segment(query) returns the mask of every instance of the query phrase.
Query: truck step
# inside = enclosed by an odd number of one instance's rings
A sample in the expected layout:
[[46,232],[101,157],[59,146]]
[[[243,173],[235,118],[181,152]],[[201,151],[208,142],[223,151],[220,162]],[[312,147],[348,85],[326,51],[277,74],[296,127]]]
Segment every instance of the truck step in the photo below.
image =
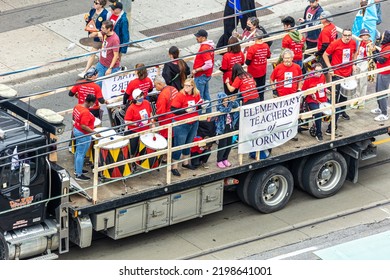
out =
[[51,260],[58,259],[58,255],[54,253],[49,253],[51,254],[47,254],[33,258],[29,259],[30,260]]

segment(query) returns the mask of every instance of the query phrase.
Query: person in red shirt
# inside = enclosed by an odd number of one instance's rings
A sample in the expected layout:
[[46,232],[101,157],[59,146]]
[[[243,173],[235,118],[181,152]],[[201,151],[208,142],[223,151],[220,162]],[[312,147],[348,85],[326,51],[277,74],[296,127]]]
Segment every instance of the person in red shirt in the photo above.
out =
[[292,50],[294,54],[293,61],[293,62],[297,64],[302,68],[303,64],[302,60],[303,58],[303,54],[306,48],[305,38],[303,36],[298,30],[291,28],[295,27],[295,19],[290,16],[288,16],[284,18],[283,17],[282,21],[284,28],[288,33],[288,34],[283,37],[282,42],[282,49],[288,49]]
[[229,92],[224,81],[228,78],[232,81],[232,70],[233,66],[237,63],[243,65],[245,59],[244,55],[241,50],[241,45],[240,47],[239,40],[235,37],[230,37],[229,41],[228,42],[227,53],[223,54],[221,66],[219,69],[223,72],[223,78],[222,78],[224,85],[224,90],[225,92]]
[[[187,119],[198,116],[199,105],[203,103],[199,91],[196,86],[194,79],[189,78],[184,81],[184,87],[176,96],[172,101],[171,106],[171,111],[174,115],[173,121],[178,121]],[[173,127],[174,138],[173,141],[173,146],[175,147],[190,143],[192,142],[197,133],[199,122],[196,120]],[[182,176],[178,170],[178,166],[177,161],[179,161],[182,154],[184,159],[182,167],[192,170],[196,168],[189,162],[190,148],[185,149],[176,151],[172,153],[173,162],[171,171],[174,176]]]
[[230,93],[234,92],[237,88],[240,93],[242,100],[242,105],[252,104],[260,101],[256,87],[255,81],[251,74],[250,74],[243,69],[242,65],[236,63],[233,67],[233,71],[232,78],[233,82],[231,86],[228,78],[225,83]]
[[[337,31],[336,27],[333,23],[333,17],[332,17],[330,12],[326,11],[323,11],[320,16],[320,21],[323,26],[324,26],[319,34],[317,47],[318,51],[314,54],[317,58],[318,62],[322,64],[323,68],[327,67],[322,57],[324,52],[327,48],[333,41],[337,39]],[[331,82],[331,76],[329,75],[327,70],[322,71],[324,72],[327,82]]]
[[[197,41],[200,45],[197,55],[195,57],[193,67],[192,74],[194,78],[196,86],[200,93],[201,98],[206,101],[211,101],[209,90],[209,82],[211,78],[213,70],[214,62],[214,44],[212,40],[207,40],[208,34],[204,29],[200,29],[195,35]],[[206,109],[206,113],[211,113],[211,102],[208,102],[209,105]]]
[[[177,96],[178,92],[176,88],[172,86],[167,86],[165,80],[162,76],[156,76],[154,80],[154,85],[157,91],[159,92],[156,104],[156,110],[157,118],[159,125],[163,125],[171,123],[174,115],[170,113],[171,111],[171,106],[172,100]],[[168,138],[168,129],[164,129],[159,132],[164,138]]]
[[153,90],[153,84],[152,80],[148,77],[148,73],[146,68],[144,64],[139,63],[135,65],[136,71],[136,78],[130,81],[123,96],[123,105],[126,105],[128,101],[131,101],[133,92],[136,89],[140,89],[144,93],[144,97],[149,101],[148,94],[150,92]]
[[[324,75],[322,72],[322,66],[319,62],[313,65],[314,71],[310,73],[303,83],[302,90],[305,90],[326,84],[326,80]],[[319,89],[314,93],[306,96],[306,101],[311,111],[312,110],[319,109],[321,103],[329,102],[326,95],[327,89]],[[316,136],[317,141],[322,141],[323,139],[321,126],[322,122],[321,117],[322,119],[322,113],[312,115],[315,118]]]
[[[144,93],[139,89],[135,89],[132,94],[133,100],[131,105],[127,108],[124,120],[127,125],[127,131],[125,131],[125,135],[127,135],[139,132],[144,131],[150,128],[150,125],[154,122],[152,118],[152,108],[150,102],[144,99]],[[131,154],[134,155],[136,153],[139,141],[139,137],[135,137],[130,139],[130,144]]]
[[[370,34],[369,30],[364,28],[365,29],[360,30],[360,34],[359,36],[362,40],[359,44],[358,48],[355,54],[354,60],[356,60],[357,72],[358,74],[363,73],[368,71],[368,66],[369,62],[367,58],[367,55],[375,50],[375,46],[372,42],[370,38]],[[368,77],[362,77],[357,79],[357,85],[356,95],[360,97],[365,96],[367,92],[368,81]],[[363,109],[365,103],[364,101],[360,101],[353,104],[351,104],[351,108],[356,109]]]
[[283,62],[277,65],[273,71],[271,75],[270,80],[271,87],[274,92],[277,96],[284,96],[290,94],[296,93],[302,89],[302,72],[301,68],[297,63],[293,63],[293,59],[294,53],[289,49],[284,49],[281,54]]
[[[375,53],[376,57],[374,58],[377,64],[377,69],[379,69],[390,66],[390,30],[385,30],[382,36],[381,49],[380,54],[376,50]],[[377,96],[378,108],[372,110],[371,112],[375,114],[380,114],[374,118],[377,121],[383,122],[388,120],[388,95]],[[385,70],[377,74],[376,83],[376,92],[378,92],[389,89],[390,81],[390,70]]]
[[102,115],[100,111],[100,107],[99,103],[103,104],[107,103],[103,97],[101,88],[93,81],[96,80],[98,72],[96,68],[90,67],[84,76],[84,80],[78,81],[80,82],[72,87],[68,94],[72,97],[75,96],[78,98],[78,104],[83,104],[87,95],[92,94],[96,96],[96,101],[93,106],[89,108],[90,112],[97,118],[101,119]]
[[249,47],[248,49],[245,63],[248,65],[248,73],[251,74],[255,81],[260,101],[264,101],[264,95],[266,79],[267,63],[267,59],[271,57],[271,52],[268,44],[263,42],[262,39],[264,34],[260,31],[255,32],[255,44]]
[[[91,179],[83,174],[88,172],[82,168],[84,164],[84,159],[91,142],[91,137],[90,133],[94,133],[94,126],[95,118],[90,112],[89,108],[94,105],[96,101],[96,97],[92,94],[88,94],[82,104],[78,104],[74,107],[73,112],[73,121],[74,123],[73,134],[75,138],[76,145],[76,149],[74,161],[76,180],[81,181],[87,181]],[[100,137],[100,134],[96,134],[97,137]]]
[[[351,76],[352,72],[357,69],[356,68],[352,61],[355,56],[356,49],[356,42],[352,38],[352,31],[349,29],[344,29],[342,33],[342,38],[336,40],[331,43],[323,54],[323,58],[325,63],[329,69],[328,73],[332,76],[332,81],[335,81]],[[344,102],[348,99],[340,94],[340,84],[336,84],[336,103]],[[346,106],[340,107],[335,111],[342,111],[341,116],[342,114],[343,119],[348,120],[350,119],[349,115],[345,112]],[[336,113],[336,125],[339,117],[340,113]],[[330,136],[330,125],[329,128],[326,132]]]

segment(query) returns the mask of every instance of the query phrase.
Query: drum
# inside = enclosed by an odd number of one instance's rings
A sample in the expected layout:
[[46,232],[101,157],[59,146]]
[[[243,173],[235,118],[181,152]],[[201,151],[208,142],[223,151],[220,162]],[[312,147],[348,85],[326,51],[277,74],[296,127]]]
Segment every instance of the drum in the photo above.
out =
[[[322,112],[323,116],[323,121],[327,122],[330,121],[331,115],[332,115],[332,111],[330,107],[329,109],[327,109]],[[324,102],[319,104],[319,108],[322,109],[326,107],[331,106],[331,104],[327,102]]]
[[[108,144],[100,148],[99,162],[99,166],[103,166],[122,161],[130,158],[130,152],[129,141],[126,139],[110,144],[109,142],[113,140],[123,139],[123,137],[118,135],[114,135],[107,138],[99,140],[99,144],[106,143]],[[130,163],[126,163],[126,164],[112,168],[102,171],[102,176],[108,179],[115,178],[119,178],[131,175],[131,168]]]
[[[98,143],[99,140],[97,139],[96,135],[92,135],[92,139],[91,144],[86,154],[86,157],[88,157],[91,164],[94,164],[94,145]],[[95,131],[100,134],[102,138],[105,138],[111,136],[116,135],[116,134],[115,130],[110,129],[107,127],[99,127],[94,129],[96,130]]]
[[353,98],[356,93],[357,85],[357,81],[354,79],[350,79],[348,80],[344,80],[340,85],[340,94],[345,97],[348,98]]
[[[139,147],[137,152],[136,157],[152,153],[166,148],[167,146],[167,141],[164,137],[159,134],[155,133],[149,133],[140,136]],[[162,155],[149,158],[138,161],[136,161],[136,164],[145,169],[159,168],[162,159]]]
[[95,127],[100,127],[102,123],[100,119],[95,117],[94,127],[97,128]]
[[313,65],[317,62],[317,60],[316,56],[312,55],[303,60],[303,64],[307,72],[313,71],[314,69]]

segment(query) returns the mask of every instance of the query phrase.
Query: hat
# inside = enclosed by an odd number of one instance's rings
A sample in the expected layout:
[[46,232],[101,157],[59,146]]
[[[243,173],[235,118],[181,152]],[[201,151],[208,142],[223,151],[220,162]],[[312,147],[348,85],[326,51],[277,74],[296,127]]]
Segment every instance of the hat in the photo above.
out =
[[123,4],[120,2],[116,2],[118,1],[114,2],[111,6],[110,4],[110,8],[114,10],[114,9],[118,8],[122,10],[123,10]]
[[309,2],[313,3],[317,0],[308,0]]
[[87,72],[85,73],[84,77],[85,79],[89,79],[98,74],[98,70],[94,67],[90,67],[92,68],[89,68]]
[[368,29],[364,28],[365,29],[361,29],[359,35],[359,37],[365,35],[370,35],[370,33]]
[[142,94],[143,94],[143,91],[141,89],[137,88],[133,90],[132,95],[132,96],[134,100]]
[[325,18],[327,21],[332,22],[333,22],[333,18],[331,13],[328,11],[323,11],[320,16],[321,18]]
[[207,39],[208,35],[207,31],[206,31],[202,29],[198,30],[198,32],[194,34],[196,37],[206,37]]

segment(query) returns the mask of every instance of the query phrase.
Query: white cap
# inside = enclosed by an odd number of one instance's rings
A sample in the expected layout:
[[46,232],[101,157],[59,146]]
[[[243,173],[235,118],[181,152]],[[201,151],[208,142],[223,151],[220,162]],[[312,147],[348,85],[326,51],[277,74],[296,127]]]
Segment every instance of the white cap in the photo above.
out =
[[136,89],[134,89],[132,93],[132,96],[134,100],[144,92],[140,89],[138,88]]

